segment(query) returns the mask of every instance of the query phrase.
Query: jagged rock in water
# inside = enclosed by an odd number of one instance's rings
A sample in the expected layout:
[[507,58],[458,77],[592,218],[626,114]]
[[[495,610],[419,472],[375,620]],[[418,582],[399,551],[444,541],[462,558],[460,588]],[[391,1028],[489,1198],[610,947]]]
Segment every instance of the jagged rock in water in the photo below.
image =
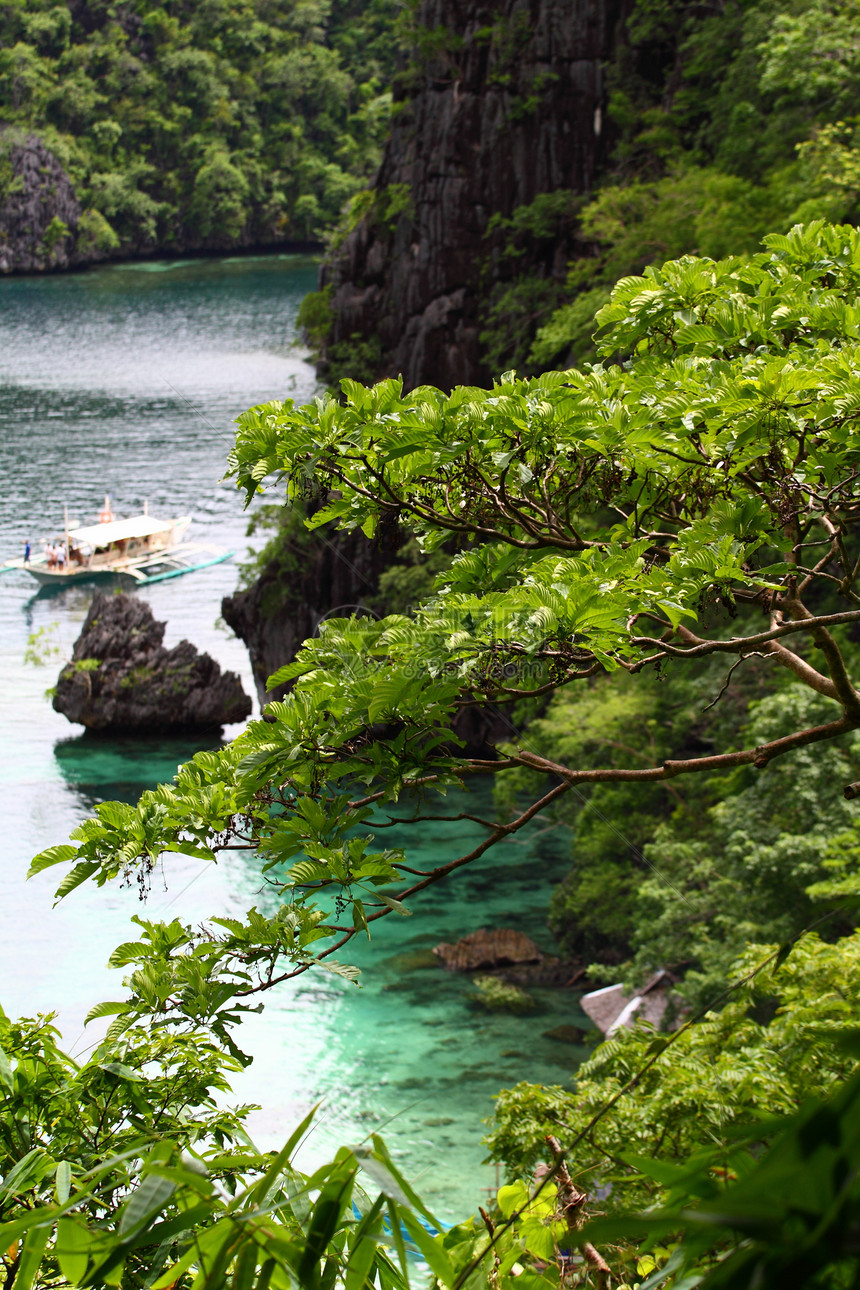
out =
[[217,727],[243,720],[250,715],[252,705],[235,672],[222,673],[218,663],[185,640],[169,651],[163,645],[165,624],[156,621],[148,604],[132,595],[96,593],[75,646],[71,662],[62,668],[52,706],[72,721],[93,730],[129,733],[165,733]]
[[0,129],[0,272],[27,271],[67,267],[72,260],[71,250],[82,209],[72,183],[59,161],[37,136]]
[[[391,135],[374,186],[374,204],[321,270],[320,286],[330,286],[334,323],[327,354],[337,363],[337,349],[378,337],[377,376],[402,374],[407,390],[421,384],[485,384],[490,377],[481,355],[488,283],[505,279],[503,220],[545,193],[588,194],[606,154],[604,64],[612,53],[625,0],[421,0],[414,23],[436,38],[417,51],[410,74],[401,77]],[[519,263],[518,271],[563,282],[573,247],[551,238],[537,260]]]
[[472,1004],[492,1012],[508,1012],[518,1016],[535,1010],[537,1006],[535,999],[517,985],[509,983],[494,975],[474,977],[473,983],[477,989],[474,995],[467,996]]
[[466,972],[480,969],[501,967],[540,962],[543,956],[536,944],[525,934],[514,929],[491,929],[481,928],[452,944],[443,942],[434,948],[434,952],[449,970]]

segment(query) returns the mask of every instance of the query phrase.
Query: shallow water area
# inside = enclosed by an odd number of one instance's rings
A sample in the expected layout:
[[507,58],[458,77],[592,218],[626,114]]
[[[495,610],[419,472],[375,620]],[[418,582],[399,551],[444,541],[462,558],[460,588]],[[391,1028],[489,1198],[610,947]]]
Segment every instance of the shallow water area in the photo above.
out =
[[[193,516],[190,536],[244,553],[246,518],[238,491],[221,481],[235,415],[254,403],[273,398],[309,399],[315,390],[315,374],[296,347],[295,318],[301,297],[315,286],[316,266],[298,256],[120,265],[73,275],[0,281],[0,559],[19,554],[27,537],[35,545],[61,531],[64,505],[73,521],[91,521],[109,491],[118,515],[136,513],[147,500],[152,514]],[[430,953],[433,945],[485,926],[518,926],[550,950],[545,918],[552,864],[518,841],[441,887],[423,893],[412,918],[389,917],[377,924],[371,946],[354,944],[342,956],[363,966],[360,990],[320,971],[268,997],[264,1014],[250,1017],[240,1039],[255,1061],[236,1083],[237,1100],[261,1102],[252,1129],[262,1145],[275,1145],[316,1100],[324,1102],[303,1154],[309,1166],[335,1144],[381,1129],[405,1171],[444,1219],[472,1211],[494,1181],[494,1170],[481,1164],[481,1119],[491,1113],[493,1092],[519,1079],[565,1083],[583,1051],[543,1036],[561,1022],[584,1023],[570,991],[536,991],[540,1012],[520,1018],[475,1008],[470,979],[445,972]],[[41,594],[27,574],[0,575],[0,793],[4,831],[0,862],[0,1003],[10,1015],[57,1010],[67,1047],[81,1053],[95,1038],[81,1026],[93,1003],[121,996],[121,974],[105,968],[112,947],[134,936],[133,913],[192,921],[269,901],[252,861],[235,854],[217,866],[171,856],[141,908],[136,887],[83,888],[52,909],[56,872],[23,879],[33,854],[65,838],[99,799],[134,800],[142,789],[169,777],[201,740],[94,739],[55,714],[45,696],[78,634],[93,591],[85,585]],[[141,590],[167,628],[167,645],[186,637],[253,687],[245,648],[218,622],[221,598],[237,586],[237,566],[230,562]],[[469,841],[474,824],[436,822],[409,831],[416,868],[438,863]],[[33,634],[42,666],[24,662]]]

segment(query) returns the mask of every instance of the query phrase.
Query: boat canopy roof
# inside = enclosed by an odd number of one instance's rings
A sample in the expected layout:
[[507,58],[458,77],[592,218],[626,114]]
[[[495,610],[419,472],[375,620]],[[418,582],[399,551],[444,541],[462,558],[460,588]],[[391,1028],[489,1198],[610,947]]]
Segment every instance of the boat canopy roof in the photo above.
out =
[[173,521],[163,520],[147,515],[139,515],[125,519],[99,523],[70,530],[69,537],[76,542],[89,544],[94,547],[103,547],[118,541],[145,537],[158,533],[162,533],[173,527]]

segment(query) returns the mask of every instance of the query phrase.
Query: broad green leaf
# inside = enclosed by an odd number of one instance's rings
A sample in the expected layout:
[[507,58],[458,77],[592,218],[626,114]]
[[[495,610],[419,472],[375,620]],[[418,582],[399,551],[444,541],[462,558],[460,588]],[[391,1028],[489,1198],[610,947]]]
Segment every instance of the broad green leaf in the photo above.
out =
[[32,1229],[28,1232],[23,1244],[17,1269],[15,1274],[14,1283],[18,1290],[30,1290],[39,1272],[48,1241],[52,1234],[51,1228],[48,1224]]
[[403,916],[412,916],[413,911],[400,901],[393,898],[378,890],[374,890],[374,898],[380,901],[387,907]]
[[71,1165],[68,1160],[64,1160],[57,1163],[55,1178],[55,1193],[58,1204],[64,1205],[69,1197],[71,1186]]
[[94,1247],[93,1239],[89,1231],[77,1219],[66,1217],[59,1220],[56,1233],[55,1253],[64,1276],[72,1286],[77,1286],[83,1281],[89,1264],[90,1253]]
[[452,1287],[457,1276],[445,1250],[441,1239],[434,1238],[408,1209],[402,1209],[400,1218],[434,1274],[444,1286]]
[[106,1016],[122,1014],[128,1011],[130,1006],[128,1002],[103,1002],[94,1006],[87,1014],[84,1024],[87,1025],[93,1020]]
[[174,1184],[166,1179],[149,1173],[141,1181],[139,1185],[125,1204],[119,1226],[119,1232],[122,1237],[128,1238],[147,1222],[167,1204],[174,1192]]
[[78,849],[70,844],[54,845],[39,853],[31,862],[27,877],[29,877],[49,867],[72,860],[78,855]]
[[0,1197],[5,1196],[11,1197],[27,1191],[37,1184],[54,1169],[53,1161],[42,1148],[36,1147],[31,1150],[14,1165],[7,1173],[0,1184]]
[[0,1083],[4,1086],[11,1092],[14,1087],[14,1077],[12,1067],[8,1057],[0,1046]]

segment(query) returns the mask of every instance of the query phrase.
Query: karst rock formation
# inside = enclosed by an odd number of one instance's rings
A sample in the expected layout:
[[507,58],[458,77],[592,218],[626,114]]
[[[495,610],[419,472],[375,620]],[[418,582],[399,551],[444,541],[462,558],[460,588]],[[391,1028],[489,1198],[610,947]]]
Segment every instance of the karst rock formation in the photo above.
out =
[[148,604],[133,595],[96,592],[69,663],[61,670],[52,706],[73,722],[94,730],[127,734],[172,733],[213,728],[243,720],[250,715],[252,704],[235,672],[222,673],[218,663],[185,640],[169,650],[162,645],[166,624],[156,621]]
[[73,185],[58,159],[36,135],[2,131],[0,127],[0,166],[7,171],[6,182],[0,185],[0,272],[41,270],[47,268],[65,268],[76,261],[72,249],[72,235],[81,217],[81,208]]
[[[485,383],[491,376],[481,359],[482,303],[494,274],[498,274],[499,222],[540,195],[564,189],[576,194],[589,193],[607,153],[604,64],[613,52],[623,15],[620,0],[501,0],[495,4],[458,0],[422,0],[415,23],[423,32],[410,68],[400,79],[392,132],[375,185],[375,202],[322,269],[321,285],[330,288],[334,325],[329,337],[329,354],[340,344],[379,338],[378,376],[402,374],[406,389],[428,382],[447,388],[459,383]],[[558,262],[529,266],[537,273],[563,274],[570,249],[559,243],[552,254]]]

